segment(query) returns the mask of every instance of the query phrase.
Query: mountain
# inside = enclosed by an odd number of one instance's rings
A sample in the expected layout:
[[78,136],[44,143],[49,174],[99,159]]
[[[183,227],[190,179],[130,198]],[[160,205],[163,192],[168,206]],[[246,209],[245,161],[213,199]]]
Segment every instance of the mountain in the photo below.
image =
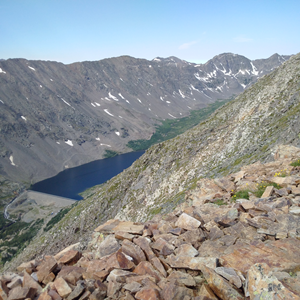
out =
[[275,54],[269,58],[251,61],[243,56],[230,53],[225,53],[214,57],[205,64],[193,64],[175,57],[163,58],[156,58],[151,61],[125,56],[97,61],[66,64],[48,61],[31,61],[23,59],[0,60],[0,174],[9,179],[18,182],[33,183],[52,176],[65,169],[102,158],[108,150],[118,153],[132,151],[126,146],[129,141],[139,139],[149,139],[155,130],[155,126],[165,119],[181,118],[188,115],[191,110],[203,108],[208,104],[220,99],[227,99],[240,93],[262,76],[282,64],[289,57]]
[[[170,212],[187,198],[191,198],[195,191],[204,191],[203,179],[216,178],[238,171],[241,166],[257,162],[269,162],[273,160],[279,145],[284,144],[300,147],[299,133],[300,129],[299,115],[300,105],[300,54],[296,54],[270,74],[263,77],[237,97],[216,111],[205,121],[186,132],[175,138],[155,145],[148,149],[145,154],[130,167],[106,183],[86,191],[85,198],[74,207],[47,233],[40,233],[14,263],[20,263],[24,258],[29,259],[38,254],[47,253],[55,253],[59,250],[75,242],[80,242],[80,247],[84,249],[88,242],[89,236],[96,226],[112,218],[123,220],[140,221],[148,220],[158,213],[164,214]],[[263,171],[261,176],[265,176]]]

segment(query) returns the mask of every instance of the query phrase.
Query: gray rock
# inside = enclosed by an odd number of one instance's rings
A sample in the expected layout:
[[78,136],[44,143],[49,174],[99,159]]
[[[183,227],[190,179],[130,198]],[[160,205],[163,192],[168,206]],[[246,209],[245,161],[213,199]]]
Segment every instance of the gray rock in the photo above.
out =
[[110,235],[105,238],[105,240],[99,245],[98,249],[99,253],[99,258],[103,257],[104,256],[109,255],[119,250],[120,249],[120,245],[118,241],[115,239],[114,235]]
[[215,269],[216,274],[217,273],[226,279],[231,283],[235,285],[238,288],[240,288],[242,285],[241,279],[240,278],[233,268],[219,267]]

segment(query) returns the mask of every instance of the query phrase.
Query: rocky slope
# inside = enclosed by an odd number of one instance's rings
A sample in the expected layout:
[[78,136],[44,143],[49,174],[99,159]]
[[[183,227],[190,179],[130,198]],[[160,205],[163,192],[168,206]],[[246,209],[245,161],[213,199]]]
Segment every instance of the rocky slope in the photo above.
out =
[[[158,215],[144,223],[137,223],[112,219],[96,228],[85,252],[78,251],[79,243],[70,246],[53,256],[46,255],[42,258],[20,264],[17,269],[18,273],[3,274],[0,278],[0,298],[13,300],[26,298],[35,299],[118,299],[171,300],[178,299],[193,300],[272,299],[300,299],[300,235],[299,231],[300,219],[300,148],[279,145],[274,156],[275,161],[264,164],[258,163],[242,167],[240,171],[222,178],[214,179],[203,178],[197,182],[197,188],[186,194],[185,201],[172,212],[165,215]],[[249,199],[239,198],[244,193]],[[248,192],[250,188],[253,193]]]
[[166,59],[156,58],[151,61],[126,56],[101,60],[102,61],[76,63],[68,65],[47,61],[30,61],[23,59],[0,60],[0,173],[7,178],[20,182],[33,183],[54,175],[65,168],[72,167],[94,160],[102,158],[106,150],[122,152],[131,151],[126,146],[128,141],[142,138],[147,140],[152,134],[158,121],[168,118],[179,118],[189,114],[190,109],[197,109],[219,99],[225,99],[241,92],[259,78],[284,62],[289,57],[276,54],[267,59],[251,61],[243,56],[227,53],[215,57],[203,65],[197,65],[172,57]]
[[172,211],[177,204],[183,202],[187,191],[195,189],[200,179],[204,177],[219,177],[238,170],[243,165],[260,161],[265,162],[273,160],[273,156],[279,144],[292,144],[300,147],[299,133],[300,129],[298,117],[300,106],[299,100],[300,78],[300,54],[297,54],[270,74],[265,76],[233,101],[227,104],[213,114],[209,119],[183,134],[171,140],[153,146],[138,160],[129,168],[103,185],[96,187],[87,191],[84,201],[80,201],[55,227],[46,234],[39,235],[14,263],[42,253],[54,253],[68,245],[80,241],[81,247],[85,247],[91,233],[96,225],[115,217],[122,220],[143,221],[147,220],[159,212],[164,213]]

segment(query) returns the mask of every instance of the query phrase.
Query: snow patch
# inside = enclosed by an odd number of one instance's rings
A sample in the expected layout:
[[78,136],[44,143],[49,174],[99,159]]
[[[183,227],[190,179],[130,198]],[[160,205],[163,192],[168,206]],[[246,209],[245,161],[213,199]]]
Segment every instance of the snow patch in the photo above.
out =
[[6,74],[7,73],[0,68],[0,73],[2,73]]
[[9,158],[11,162],[11,165],[16,166],[14,163],[12,154]]
[[258,72],[256,67],[254,66],[252,62],[249,63],[251,64],[253,71],[252,69],[252,74],[257,75],[258,75],[259,72]]
[[195,73],[194,75],[197,80],[206,82],[209,81],[210,76],[206,77],[200,77],[199,73]]
[[154,58],[153,61],[162,61],[158,58]]
[[97,106],[93,103],[90,104],[94,107],[95,107]]
[[100,138],[98,137],[94,139],[98,140],[96,141],[100,141]]
[[115,134],[118,136],[120,136],[120,132],[116,131]]
[[121,81],[124,81],[122,80],[124,79],[120,78]]
[[119,118],[124,118],[121,116],[119,116]]
[[127,99],[126,102],[130,104],[130,103]]
[[3,105],[4,103],[1,99],[0,101]]
[[191,87],[192,89],[197,91],[200,92],[199,89],[195,88],[191,83]]
[[110,98],[111,98],[116,101],[120,101],[118,99],[109,92],[109,94],[108,94]]
[[123,99],[125,100],[125,99],[121,93],[117,94]]
[[59,144],[61,143],[57,141],[56,143]]
[[169,113],[168,112],[169,117],[170,115],[171,117],[176,119],[176,117],[175,117]]
[[60,99],[66,104],[74,109],[74,107],[73,107],[66,101],[62,98]]
[[66,142],[65,140],[65,143],[71,146],[73,146],[73,142],[71,140],[67,140]]
[[111,146],[107,144],[102,144],[102,143],[99,145],[104,146],[111,147]]
[[185,99],[185,96],[181,91],[179,88],[179,93],[183,99],[184,97]]
[[39,86],[42,88],[42,85]]
[[50,78],[50,81],[52,81],[54,80]]
[[150,66],[149,64],[149,68],[152,68],[151,64]]
[[27,121],[26,117],[22,116],[21,117],[22,119],[26,121]]
[[29,66],[27,67],[30,68],[30,69],[35,71],[35,69],[33,67]]
[[140,99],[138,97],[137,100],[141,103],[142,103]]
[[95,102],[95,103],[97,106],[101,106],[99,103]]
[[163,97],[161,96],[160,95],[160,100],[163,101],[164,101]]
[[104,109],[104,112],[111,116],[115,116],[109,112],[108,113],[108,109]]
[[166,101],[166,103],[170,104],[171,102],[170,101]]

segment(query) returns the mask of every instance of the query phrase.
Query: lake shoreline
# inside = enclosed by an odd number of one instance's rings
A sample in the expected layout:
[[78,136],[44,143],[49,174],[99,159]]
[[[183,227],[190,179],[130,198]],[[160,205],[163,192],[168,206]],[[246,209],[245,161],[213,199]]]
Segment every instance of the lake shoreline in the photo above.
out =
[[32,185],[28,190],[40,192],[52,195],[64,197],[76,200],[81,200],[83,199],[79,194],[83,192],[87,189],[105,182],[117,175],[129,166],[142,155],[146,151],[134,151],[115,156],[110,158],[106,158],[94,161],[72,168],[66,169],[54,176],[38,182]]

